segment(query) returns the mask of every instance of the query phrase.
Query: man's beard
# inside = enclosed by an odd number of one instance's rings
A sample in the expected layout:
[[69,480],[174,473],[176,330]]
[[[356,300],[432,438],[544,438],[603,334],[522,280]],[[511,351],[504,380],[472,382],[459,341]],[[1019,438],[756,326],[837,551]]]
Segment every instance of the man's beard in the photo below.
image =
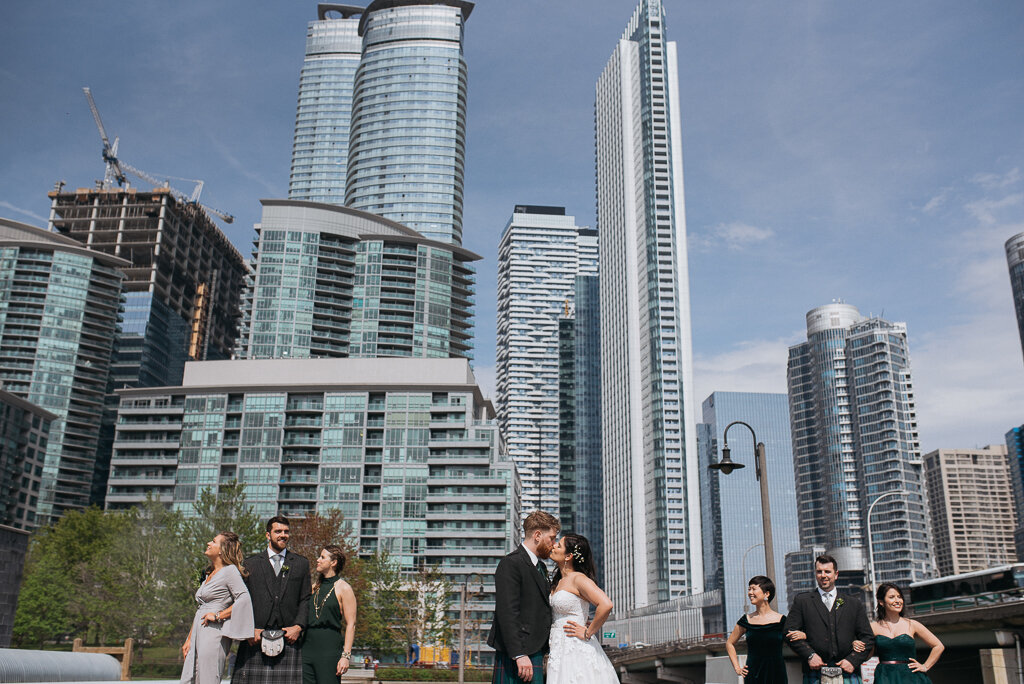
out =
[[537,554],[538,558],[544,559],[548,559],[553,548],[553,543],[542,541],[537,548]]

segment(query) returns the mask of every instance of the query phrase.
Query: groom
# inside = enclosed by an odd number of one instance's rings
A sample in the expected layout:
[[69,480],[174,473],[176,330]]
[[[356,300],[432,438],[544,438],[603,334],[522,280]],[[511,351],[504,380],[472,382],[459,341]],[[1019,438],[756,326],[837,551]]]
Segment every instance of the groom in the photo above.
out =
[[495,649],[495,662],[491,684],[519,684],[519,680],[536,684],[543,684],[542,659],[547,649],[552,617],[548,600],[550,588],[546,567],[541,559],[547,559],[554,545],[560,526],[558,519],[548,513],[538,510],[529,514],[524,522],[524,541],[520,547],[500,561],[495,572],[495,606],[494,617],[488,639],[488,645]]
[[[816,684],[822,680],[822,667],[832,666],[842,669],[842,679],[845,684],[857,684],[861,683],[860,666],[870,655],[874,638],[863,604],[856,596],[839,596],[835,584],[839,570],[835,558],[829,555],[821,555],[815,561],[816,590],[800,594],[793,600],[786,623],[786,630],[801,630],[807,634],[806,640],[790,640],[790,647],[801,657],[803,666],[803,684]],[[863,641],[867,646],[863,652],[854,652],[852,643],[855,639]]]

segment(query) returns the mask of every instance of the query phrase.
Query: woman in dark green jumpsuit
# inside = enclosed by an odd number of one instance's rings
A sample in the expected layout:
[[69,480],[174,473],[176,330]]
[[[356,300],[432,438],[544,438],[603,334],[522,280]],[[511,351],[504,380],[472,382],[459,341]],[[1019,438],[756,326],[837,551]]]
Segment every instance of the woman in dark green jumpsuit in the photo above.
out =
[[[345,565],[345,557],[341,548],[329,544],[321,552],[316,562],[317,573],[310,602],[309,616],[302,649],[303,673],[303,684],[338,684],[342,675],[349,669],[356,622],[356,600],[352,587],[338,576]],[[342,622],[346,623],[342,637]]]

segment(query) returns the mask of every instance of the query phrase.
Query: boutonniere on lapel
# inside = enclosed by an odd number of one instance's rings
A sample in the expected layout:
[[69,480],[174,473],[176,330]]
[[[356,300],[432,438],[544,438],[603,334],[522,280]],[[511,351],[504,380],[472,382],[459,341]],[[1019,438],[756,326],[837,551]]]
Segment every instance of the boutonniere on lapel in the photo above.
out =
[[836,608],[840,607],[844,604],[844,600],[842,597],[838,597],[836,601]]
[[284,578],[286,577],[288,572],[290,568],[287,564],[282,566],[281,573],[281,577]]

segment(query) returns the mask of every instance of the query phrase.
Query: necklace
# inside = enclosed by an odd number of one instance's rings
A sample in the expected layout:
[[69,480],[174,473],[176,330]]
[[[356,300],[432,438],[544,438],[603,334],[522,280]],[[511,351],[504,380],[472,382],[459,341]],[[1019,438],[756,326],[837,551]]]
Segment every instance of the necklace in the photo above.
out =
[[320,597],[320,591],[324,585],[322,581],[321,584],[314,595],[314,608],[315,618],[319,620],[321,611],[325,607],[326,603],[334,591],[334,583],[332,582],[328,590],[325,594],[323,600],[318,607],[317,602]]

